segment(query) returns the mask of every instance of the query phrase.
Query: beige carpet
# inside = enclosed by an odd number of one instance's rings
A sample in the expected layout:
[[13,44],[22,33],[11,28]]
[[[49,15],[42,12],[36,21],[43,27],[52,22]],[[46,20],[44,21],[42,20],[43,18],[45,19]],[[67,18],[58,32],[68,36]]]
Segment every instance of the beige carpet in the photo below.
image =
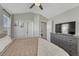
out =
[[33,38],[31,39],[32,38],[28,39],[17,39],[9,46],[7,50],[5,50],[5,52],[1,55],[4,56],[36,56],[37,55],[38,45],[38,40]]

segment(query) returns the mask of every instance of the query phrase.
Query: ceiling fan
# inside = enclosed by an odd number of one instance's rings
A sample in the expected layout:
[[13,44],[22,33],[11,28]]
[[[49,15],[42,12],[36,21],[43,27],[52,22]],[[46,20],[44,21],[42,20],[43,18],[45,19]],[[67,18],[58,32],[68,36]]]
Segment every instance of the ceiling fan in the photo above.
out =
[[43,9],[43,8],[41,4],[42,3],[34,3],[29,7],[32,8],[35,6],[39,7],[42,11]]

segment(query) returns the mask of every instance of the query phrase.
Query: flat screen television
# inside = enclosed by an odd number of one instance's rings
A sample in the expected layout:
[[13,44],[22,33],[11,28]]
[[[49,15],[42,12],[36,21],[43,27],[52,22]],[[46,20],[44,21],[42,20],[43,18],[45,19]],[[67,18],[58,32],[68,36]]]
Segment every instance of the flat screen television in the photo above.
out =
[[75,27],[76,23],[75,21],[71,21],[73,22],[68,22],[56,24],[55,27],[55,32],[57,33],[68,34],[75,35],[75,29],[76,25]]

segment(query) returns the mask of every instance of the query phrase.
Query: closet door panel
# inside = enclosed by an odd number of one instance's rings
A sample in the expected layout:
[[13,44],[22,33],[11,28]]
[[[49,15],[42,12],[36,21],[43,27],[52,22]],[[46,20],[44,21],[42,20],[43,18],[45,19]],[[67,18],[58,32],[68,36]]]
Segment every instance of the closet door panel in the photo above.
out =
[[24,33],[26,39],[28,36],[28,22],[26,20],[24,23]]
[[33,22],[31,21],[29,22],[28,23],[28,37],[33,37]]

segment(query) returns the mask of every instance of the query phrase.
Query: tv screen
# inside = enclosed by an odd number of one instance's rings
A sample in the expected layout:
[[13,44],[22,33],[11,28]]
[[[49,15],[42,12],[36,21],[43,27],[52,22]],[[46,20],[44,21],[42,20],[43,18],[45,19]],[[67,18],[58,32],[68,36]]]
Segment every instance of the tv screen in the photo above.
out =
[[60,23],[55,25],[55,32],[58,33],[66,34],[70,34],[74,35],[75,33],[75,23],[77,22],[73,21],[72,22]]

